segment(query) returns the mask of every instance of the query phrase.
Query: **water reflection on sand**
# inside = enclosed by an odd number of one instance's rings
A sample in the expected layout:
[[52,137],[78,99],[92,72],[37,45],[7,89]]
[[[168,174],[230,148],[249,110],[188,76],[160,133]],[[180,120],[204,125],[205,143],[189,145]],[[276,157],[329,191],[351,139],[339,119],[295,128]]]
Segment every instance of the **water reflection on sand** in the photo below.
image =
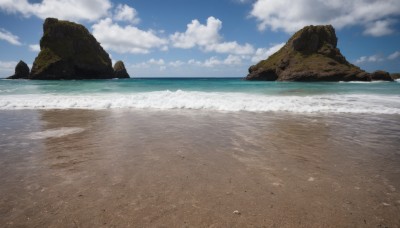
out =
[[248,226],[334,227],[353,226],[400,226],[400,156],[399,152],[400,118],[394,115],[375,116],[369,115],[303,115],[283,113],[250,113],[244,112],[230,113],[182,110],[163,111],[135,110],[90,111],[86,110],[45,110],[39,111],[0,111],[2,134],[0,140],[0,227],[29,226],[82,227],[113,226],[123,227],[164,226],[174,227],[191,226],[241,227]]

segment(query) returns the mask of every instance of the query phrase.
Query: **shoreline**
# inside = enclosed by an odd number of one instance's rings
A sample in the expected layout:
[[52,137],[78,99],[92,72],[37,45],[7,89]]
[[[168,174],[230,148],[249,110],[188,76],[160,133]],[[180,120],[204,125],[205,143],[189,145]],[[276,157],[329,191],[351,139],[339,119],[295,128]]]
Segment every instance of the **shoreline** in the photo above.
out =
[[214,226],[218,227],[271,226],[288,227],[399,226],[400,200],[400,181],[397,177],[400,173],[400,160],[398,155],[400,122],[397,115],[313,114],[226,112],[183,110],[154,111],[148,110],[26,110],[0,111],[2,134],[0,141],[0,193],[3,197],[0,202],[0,223],[3,227],[26,226],[55,226],[60,227],[83,226],[179,226]]

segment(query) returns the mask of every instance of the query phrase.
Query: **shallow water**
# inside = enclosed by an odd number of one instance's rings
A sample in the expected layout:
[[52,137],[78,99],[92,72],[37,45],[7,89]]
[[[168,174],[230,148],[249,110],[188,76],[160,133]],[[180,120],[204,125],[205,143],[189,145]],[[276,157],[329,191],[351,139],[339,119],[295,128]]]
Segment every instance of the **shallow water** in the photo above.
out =
[[112,109],[108,110],[16,110],[0,111],[0,159],[0,223],[1,227],[28,226],[54,227],[133,226],[193,226],[242,227],[246,226],[311,227],[378,227],[400,227],[400,140],[400,115],[342,114],[304,114],[281,112],[256,113],[252,112],[225,112],[186,110],[153,111],[149,110]]

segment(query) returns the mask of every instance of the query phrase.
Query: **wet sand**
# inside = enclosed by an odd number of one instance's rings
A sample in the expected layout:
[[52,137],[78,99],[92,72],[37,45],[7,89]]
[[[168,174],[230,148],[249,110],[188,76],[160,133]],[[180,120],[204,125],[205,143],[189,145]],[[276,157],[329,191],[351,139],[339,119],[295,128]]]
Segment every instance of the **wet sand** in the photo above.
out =
[[88,111],[83,110],[44,111],[0,111],[0,227],[400,227],[400,117],[395,115],[307,115],[280,113],[229,113],[182,110],[163,111],[131,110]]

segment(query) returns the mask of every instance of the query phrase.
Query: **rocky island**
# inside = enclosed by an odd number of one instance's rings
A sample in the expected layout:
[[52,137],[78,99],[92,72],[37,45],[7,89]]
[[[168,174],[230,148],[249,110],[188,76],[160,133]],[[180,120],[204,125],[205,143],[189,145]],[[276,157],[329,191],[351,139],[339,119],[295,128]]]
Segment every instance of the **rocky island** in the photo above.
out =
[[[67,21],[60,20],[53,18],[47,18],[44,23],[43,28],[44,34],[40,41],[40,51],[34,62],[30,73],[26,73],[26,67],[18,64],[16,68],[16,74],[8,78],[11,79],[27,79],[50,80],[65,80],[88,79],[98,79],[125,78],[129,78],[123,63],[119,61],[123,68],[119,68],[114,72],[109,54],[105,51],[90,32],[82,25]],[[23,70],[23,73],[17,73],[17,68]]]
[[305,27],[294,34],[282,48],[267,59],[263,60],[249,68],[249,73],[245,78],[246,80],[283,81],[361,81],[382,80],[393,81],[388,72],[378,71],[371,74],[348,62],[337,47],[338,40],[336,36],[335,29],[330,25],[311,26]]

